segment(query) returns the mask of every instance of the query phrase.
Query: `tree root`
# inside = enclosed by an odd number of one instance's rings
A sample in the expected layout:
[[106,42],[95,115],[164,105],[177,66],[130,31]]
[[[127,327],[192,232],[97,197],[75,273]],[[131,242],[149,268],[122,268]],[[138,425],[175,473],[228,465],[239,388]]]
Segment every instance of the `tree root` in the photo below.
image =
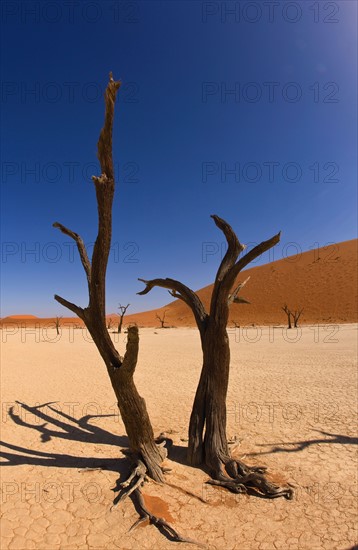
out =
[[213,472],[212,478],[205,483],[213,485],[225,487],[232,492],[237,493],[254,494],[261,497],[273,499],[274,498],[283,497],[289,500],[293,499],[293,489],[289,487],[282,488],[271,482],[266,478],[265,473],[267,468],[263,466],[246,466],[243,462],[229,458],[224,463],[226,474],[221,470]]
[[133,524],[129,530],[129,532],[135,529],[142,523],[146,521],[150,524],[155,525],[161,533],[165,535],[170,540],[174,542],[182,542],[196,545],[202,548],[206,548],[206,546],[192,539],[181,536],[173,527],[162,518],[154,515],[148,510],[145,504],[141,489],[145,482],[150,479],[147,475],[147,469],[144,463],[138,459],[137,464],[130,475],[127,480],[119,484],[122,492],[115,500],[115,502],[111,509],[112,510],[121,502],[131,495],[136,496],[136,508],[140,516],[138,520]]

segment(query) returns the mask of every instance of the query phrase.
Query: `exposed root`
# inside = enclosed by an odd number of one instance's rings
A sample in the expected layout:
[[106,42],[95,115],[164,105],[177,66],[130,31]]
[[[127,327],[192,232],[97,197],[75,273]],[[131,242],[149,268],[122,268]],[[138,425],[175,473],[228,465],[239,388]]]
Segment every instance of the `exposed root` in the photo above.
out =
[[150,523],[155,525],[159,530],[174,542],[181,542],[193,544],[198,546],[202,548],[207,548],[204,544],[198,542],[192,539],[181,536],[175,529],[162,518],[160,518],[152,514],[146,507],[144,501],[143,496],[140,490],[136,490],[136,494],[138,506],[141,516],[137,522],[132,526],[130,530],[134,529],[136,527],[141,523],[146,520]]
[[194,540],[182,536],[168,523],[163,519],[152,514],[146,507],[142,493],[141,488],[145,481],[149,480],[147,473],[147,469],[144,463],[139,459],[136,466],[126,481],[119,484],[120,485],[122,492],[116,499],[116,501],[111,510],[120,502],[131,495],[136,496],[136,508],[140,515],[139,519],[133,524],[129,531],[133,530],[145,521],[156,526],[168,539],[174,542],[183,542],[193,544],[206,549],[206,546]]
[[240,461],[231,459],[226,460],[225,466],[226,474],[222,470],[214,472],[213,479],[207,481],[208,484],[224,487],[235,493],[248,493],[255,494],[262,497],[271,499],[276,498],[283,497],[289,500],[293,499],[293,489],[289,487],[282,488],[269,481],[264,474],[267,468],[262,466],[251,467],[246,465]]
[[138,460],[137,465],[133,470],[127,480],[119,484],[121,492],[116,499],[111,509],[112,510],[122,501],[124,500],[143,485],[145,480],[147,479],[147,469],[144,463],[140,460]]

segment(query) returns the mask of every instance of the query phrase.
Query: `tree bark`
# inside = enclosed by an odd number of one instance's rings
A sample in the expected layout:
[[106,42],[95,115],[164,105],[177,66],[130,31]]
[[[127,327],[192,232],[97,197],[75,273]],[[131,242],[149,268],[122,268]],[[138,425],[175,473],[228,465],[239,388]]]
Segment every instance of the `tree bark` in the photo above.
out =
[[220,326],[210,320],[201,338],[203,354],[203,366],[193,405],[189,426],[188,460],[190,464],[195,465],[205,464],[210,471],[217,469],[220,459],[224,456],[229,456],[226,435],[226,401],[229,378],[230,360],[230,352],[228,336],[225,326]]
[[123,320],[124,315],[122,315],[121,314],[119,323],[118,328],[118,333],[121,333],[122,328]]
[[189,426],[188,461],[193,466],[203,465],[212,477],[212,484],[223,486],[234,492],[246,492],[247,488],[254,488],[269,498],[281,497],[292,498],[292,490],[288,488],[281,489],[268,481],[264,475],[265,468],[248,466],[237,460],[231,458],[226,438],[226,402],[229,379],[230,361],[230,351],[228,334],[226,329],[229,315],[229,306],[233,303],[247,302],[238,298],[238,293],[247,281],[235,285],[237,276],[241,270],[253,260],[276,244],[280,238],[280,234],[274,235],[271,239],[262,242],[241,258],[237,258],[245,248],[239,241],[229,224],[217,216],[212,217],[227,239],[228,249],[218,269],[211,298],[209,314],[207,313],[198,295],[180,282],[172,279],[156,279],[149,281],[139,279],[146,284],[146,288],[137,294],[147,294],[155,285],[168,289],[171,295],[184,301],[192,309],[200,333],[203,355],[203,365],[193,405]]
[[88,283],[89,303],[86,308],[82,308],[57,295],[54,296],[58,302],[72,311],[84,321],[105,364],[116,396],[120,413],[128,436],[130,448],[136,458],[144,463],[150,476],[157,481],[164,481],[161,465],[166,453],[163,447],[156,445],[152,428],[144,400],[139,394],[134,383],[133,378],[137,362],[139,342],[138,328],[135,326],[129,327],[126,351],[123,359],[114,346],[106,326],[105,309],[105,279],[111,243],[112,223],[112,207],[115,186],[112,153],[112,131],[115,100],[120,83],[114,81],[111,74],[105,94],[105,119],[98,143],[98,156],[102,172],[100,176],[93,176],[96,193],[98,212],[98,231],[91,262],[84,243],[79,235],[57,222],[52,225],[75,240]]
[[126,351],[123,359],[115,348],[107,330],[103,330],[89,319],[83,319],[106,365],[108,374],[117,400],[117,404],[125,427],[129,442],[129,446],[135,457],[143,461],[147,468],[149,476],[161,483],[164,479],[161,464],[165,457],[165,451],[155,443],[153,430],[147,410],[145,400],[140,396],[134,383],[133,377],[137,363],[139,346],[138,326],[132,326],[128,328],[128,337]]

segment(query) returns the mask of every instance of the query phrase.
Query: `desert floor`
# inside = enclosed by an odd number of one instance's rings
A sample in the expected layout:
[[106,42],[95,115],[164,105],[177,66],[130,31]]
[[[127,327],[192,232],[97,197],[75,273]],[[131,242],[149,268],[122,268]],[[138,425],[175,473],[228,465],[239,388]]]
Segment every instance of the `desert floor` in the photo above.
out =
[[[206,484],[207,474],[184,465],[188,421],[201,366],[201,352],[198,332],[194,329],[140,329],[140,354],[136,375],[138,390],[145,397],[156,435],[165,431],[173,441],[165,466],[171,469],[164,487],[149,481],[143,489],[148,506],[169,521],[182,534],[205,544],[208,549],[243,550],[260,549],[351,549],[357,542],[357,438],[355,433],[357,393],[357,325],[339,325],[332,327],[305,327],[300,331],[271,328],[230,329],[232,362],[228,401],[228,438],[235,440],[233,454],[252,464],[266,464],[275,480],[296,486],[294,500],[267,500],[253,496],[235,495]],[[2,329],[1,420],[2,457],[1,498],[1,548],[35,549],[147,549],[196,548],[192,545],[170,542],[151,524],[128,531],[139,517],[130,498],[111,509],[117,492],[113,491],[118,479],[125,479],[129,470],[128,458],[120,451],[128,446],[124,428],[117,412],[114,396],[103,364],[94,345],[83,330],[64,329],[58,339],[53,329]],[[126,335],[112,335],[119,350],[124,352]]]

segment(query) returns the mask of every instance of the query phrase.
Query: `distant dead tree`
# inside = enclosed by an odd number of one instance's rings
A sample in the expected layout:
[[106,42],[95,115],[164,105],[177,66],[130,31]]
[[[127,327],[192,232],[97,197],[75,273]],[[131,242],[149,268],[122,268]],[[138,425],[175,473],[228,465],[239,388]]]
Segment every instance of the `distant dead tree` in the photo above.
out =
[[126,312],[126,311],[130,305],[129,303],[125,306],[124,306],[120,304],[119,305],[118,309],[120,310],[120,320],[118,326],[118,333],[121,333],[123,321],[124,316]]
[[281,309],[285,312],[287,316],[288,328],[289,329],[293,328],[292,327],[291,320],[292,313],[289,309],[286,303]]
[[298,321],[301,316],[303,312],[303,308],[301,308],[301,309],[293,311],[292,313],[294,324],[294,328],[297,328],[298,326]]
[[230,305],[238,301],[238,294],[245,283],[236,283],[238,273],[256,258],[279,242],[280,233],[259,244],[238,260],[240,253],[245,249],[228,223],[214,214],[212,217],[216,225],[224,234],[228,244],[228,249],[218,269],[212,292],[209,312],[207,312],[199,296],[188,287],[176,280],[166,279],[141,280],[147,287],[137,294],[147,294],[154,286],[168,289],[171,295],[182,300],[191,308],[199,330],[203,355],[203,364],[191,414],[189,426],[188,461],[193,466],[202,465],[209,473],[212,478],[209,483],[222,486],[237,493],[256,490],[263,496],[274,498],[282,496],[292,499],[292,489],[279,487],[267,479],[264,473],[266,468],[258,466],[254,467],[247,466],[241,461],[231,457],[226,434],[226,404],[230,364],[230,351],[227,327]]
[[160,329],[161,328],[168,328],[164,326],[165,322],[165,320],[166,314],[168,310],[165,310],[161,316],[157,313],[156,316],[156,318],[160,321],[161,325]]
[[55,322],[55,324],[57,335],[61,334],[60,333],[60,322],[62,318],[62,316],[60,317],[57,316]]
[[236,328],[240,328],[240,324],[236,323],[238,322],[234,320],[230,321],[233,323],[235,329]]
[[110,330],[113,324],[113,319],[110,317],[107,321],[107,326],[108,330]]
[[164,482],[164,473],[161,465],[167,454],[163,441],[159,444],[155,441],[152,427],[144,399],[139,395],[133,379],[137,362],[139,343],[138,326],[129,326],[125,356],[120,356],[111,339],[106,326],[105,307],[105,278],[111,244],[112,224],[112,209],[115,184],[112,154],[112,132],[115,100],[121,82],[115,82],[111,74],[105,93],[105,121],[97,144],[98,156],[102,175],[92,177],[95,187],[98,212],[98,232],[90,262],[85,245],[81,236],[56,221],[53,225],[76,242],[82,265],[86,274],[89,298],[89,304],[83,308],[55,294],[55,300],[78,316],[86,325],[105,364],[117,401],[120,413],[128,436],[130,449],[135,465],[132,473],[127,481],[121,484],[123,491],[121,497],[127,496],[134,492],[137,496],[139,509],[142,519],[146,519],[168,533],[175,541],[194,542],[183,538],[162,519],[154,516],[147,510],[140,490],[147,474],[157,482]]

